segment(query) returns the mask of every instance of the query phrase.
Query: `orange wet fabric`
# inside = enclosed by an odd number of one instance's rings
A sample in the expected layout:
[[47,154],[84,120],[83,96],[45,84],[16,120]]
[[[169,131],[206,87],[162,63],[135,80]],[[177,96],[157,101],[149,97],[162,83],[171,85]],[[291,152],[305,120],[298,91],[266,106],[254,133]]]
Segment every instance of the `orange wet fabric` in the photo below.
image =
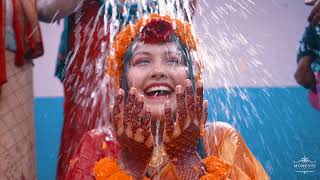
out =
[[[204,137],[204,140],[208,157],[209,156],[214,155],[226,163],[231,166],[227,176],[232,180],[269,180],[269,177],[261,165],[256,159],[246,145],[243,139],[236,129],[228,124],[220,122],[212,123],[207,127]],[[108,136],[102,132],[98,133],[94,130],[87,133],[82,139],[76,153],[71,161],[67,174],[67,179],[73,177],[73,179],[77,179],[79,177],[84,180],[89,180],[94,179],[93,173],[94,163],[101,159],[104,154],[114,154],[116,148],[109,148],[103,149],[104,153],[101,153],[102,149],[92,145],[93,144],[102,144]],[[164,171],[170,172],[172,168],[164,168],[160,174],[171,174]],[[176,177],[170,176],[171,179],[177,179]],[[113,153],[107,152],[113,150]],[[163,178],[168,179],[169,177]]]
[[231,170],[229,173],[229,178],[233,180],[266,180],[270,179],[268,175],[262,166],[249,149],[241,136],[234,127],[226,123],[220,122],[216,122],[210,124],[206,129],[204,140],[206,151],[208,156],[212,155],[216,156],[227,163],[231,165]]

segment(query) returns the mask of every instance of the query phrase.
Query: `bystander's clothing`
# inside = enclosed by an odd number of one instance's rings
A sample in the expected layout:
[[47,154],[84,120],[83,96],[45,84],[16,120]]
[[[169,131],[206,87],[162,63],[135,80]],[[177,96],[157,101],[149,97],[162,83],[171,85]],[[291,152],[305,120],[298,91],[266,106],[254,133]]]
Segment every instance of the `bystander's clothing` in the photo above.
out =
[[311,25],[310,25],[306,27],[298,49],[297,58],[298,63],[300,59],[304,56],[311,56],[313,59],[314,60],[312,64],[311,65],[312,70],[315,72],[320,72],[320,25],[315,25],[317,26]]

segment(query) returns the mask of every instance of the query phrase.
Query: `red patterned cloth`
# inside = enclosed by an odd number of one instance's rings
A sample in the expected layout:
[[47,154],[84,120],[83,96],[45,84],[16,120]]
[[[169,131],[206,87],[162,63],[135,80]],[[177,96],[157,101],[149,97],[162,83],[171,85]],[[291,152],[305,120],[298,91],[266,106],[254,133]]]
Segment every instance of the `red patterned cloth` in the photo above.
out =
[[[100,7],[99,1],[95,0],[85,0],[83,5],[79,10],[68,17],[68,27],[69,35],[68,43],[70,59],[67,66],[64,76],[63,84],[65,97],[64,108],[64,121],[59,152],[59,156],[57,172],[57,179],[62,180],[65,178],[69,163],[79,144],[81,137],[87,132],[96,127],[97,121],[102,120],[102,114],[101,114],[106,107],[103,102],[109,102],[106,96],[107,92],[102,92],[97,89],[102,81],[105,74],[105,69],[97,69],[97,60],[105,55],[101,50],[101,45],[103,41],[108,42],[103,35],[103,16],[98,16],[98,12]],[[99,97],[95,100],[92,97],[92,92],[96,92],[95,97]]]
[[78,147],[74,155],[74,157],[70,162],[69,170],[66,176],[65,180],[73,180],[77,179],[86,180],[94,180],[93,171],[94,164],[99,160],[105,157],[111,157],[117,159],[119,154],[120,148],[119,143],[115,140],[109,139],[105,137],[111,137],[101,130],[93,130],[88,132],[82,137]]
[[[36,0],[27,0],[29,1],[21,0],[12,0],[13,14],[13,28],[15,35],[16,42],[15,63],[17,66],[21,66],[25,63],[25,59],[33,59],[42,55],[43,53],[43,47],[41,34],[38,19],[36,4]],[[1,24],[0,33],[0,86],[6,82],[7,78],[5,66],[5,55],[4,57],[5,50],[5,43],[6,11],[6,1],[1,1],[0,8],[0,26]]]

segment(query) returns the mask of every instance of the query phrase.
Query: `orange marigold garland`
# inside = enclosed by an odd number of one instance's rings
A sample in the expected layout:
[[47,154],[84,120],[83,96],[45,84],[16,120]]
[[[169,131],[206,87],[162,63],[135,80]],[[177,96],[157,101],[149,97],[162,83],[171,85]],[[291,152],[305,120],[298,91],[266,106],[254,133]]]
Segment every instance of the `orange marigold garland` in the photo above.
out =
[[[95,172],[93,173],[96,180],[134,180],[133,176],[130,175],[120,169],[118,164],[116,160],[112,158],[107,157],[105,158],[104,158],[95,163],[93,171]],[[149,178],[144,177],[143,180],[149,180]]]
[[[134,180],[134,178],[130,175],[120,169],[118,164],[116,160],[112,158],[107,157],[102,159],[95,163],[94,170],[93,168],[95,179],[98,180]],[[207,174],[206,174],[199,179],[201,180],[226,180],[227,178],[228,173],[231,167],[231,166],[227,164],[218,158],[214,156],[210,156],[202,160],[202,162],[205,167]],[[145,177],[144,176],[143,180],[149,180],[149,178]]]
[[[161,21],[171,25],[172,27],[173,33],[177,35],[182,44],[190,50],[197,50],[197,40],[194,36],[192,32],[190,23],[188,23],[178,19],[174,19],[167,15],[165,16],[160,16],[159,14],[153,13],[147,18],[142,18],[136,21],[135,25],[129,24],[123,28],[123,29],[116,37],[111,47],[112,51],[107,58],[108,69],[107,71],[109,75],[113,78],[115,78],[113,82],[113,86],[118,89],[122,73],[123,65],[123,59],[128,48],[138,34],[142,33],[142,31],[148,31],[148,28],[144,28],[151,23],[156,24]],[[143,39],[149,42],[153,43],[155,42],[159,42],[159,37],[161,40],[161,36],[154,37],[150,37]],[[164,34],[161,35],[165,36],[163,40],[167,40],[166,31],[171,31],[170,27],[166,26],[164,30],[159,32]],[[197,79],[199,79],[200,75],[196,75]],[[163,23],[159,26],[162,27]],[[151,39],[155,37],[157,39]],[[157,31],[156,34],[160,31]]]
[[215,156],[210,156],[202,160],[203,165],[204,164],[206,168],[207,174],[201,177],[200,180],[226,180],[228,175],[228,173],[231,167],[229,164],[227,164]]
[[97,180],[105,180],[111,176],[113,174],[120,171],[120,170],[117,163],[114,159],[110,158],[104,158],[95,163],[94,168],[94,175],[96,179]]

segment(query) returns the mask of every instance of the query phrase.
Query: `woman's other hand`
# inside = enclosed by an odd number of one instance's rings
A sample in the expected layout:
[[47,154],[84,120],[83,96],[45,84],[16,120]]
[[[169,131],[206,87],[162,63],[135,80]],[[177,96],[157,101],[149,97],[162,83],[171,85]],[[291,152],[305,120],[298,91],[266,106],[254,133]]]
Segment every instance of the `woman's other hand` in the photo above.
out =
[[176,109],[175,124],[172,115],[172,111],[170,106],[170,102],[167,101],[165,105],[165,126],[163,138],[165,149],[173,165],[175,166],[176,172],[181,179],[199,179],[201,173],[196,170],[196,166],[200,164],[201,160],[197,153],[197,143],[201,135],[201,129],[203,129],[207,118],[207,110],[208,102],[203,100],[203,86],[201,82],[197,82],[195,96],[192,89],[192,84],[190,80],[185,80],[185,91],[180,85],[176,87],[177,111]]
[[298,64],[298,66],[294,76],[297,82],[298,83],[305,88],[308,89],[313,90],[311,91],[316,92],[316,81],[314,73],[311,68],[312,57],[310,56],[305,56],[303,57],[302,57]]
[[153,149],[153,139],[151,131],[151,114],[149,105],[144,108],[144,96],[137,96],[137,91],[135,88],[131,88],[128,97],[126,104],[124,104],[124,91],[120,89],[115,99],[115,103],[112,109],[112,115],[111,119],[117,135],[117,138],[121,146],[120,159],[120,163],[126,171],[136,179],[141,179],[145,173],[146,169],[152,155]]
[[84,1],[85,0],[67,0],[69,1],[61,0],[37,0],[37,6],[39,19],[44,22],[51,23],[52,23],[65,17],[68,16],[73,13],[81,7]]

